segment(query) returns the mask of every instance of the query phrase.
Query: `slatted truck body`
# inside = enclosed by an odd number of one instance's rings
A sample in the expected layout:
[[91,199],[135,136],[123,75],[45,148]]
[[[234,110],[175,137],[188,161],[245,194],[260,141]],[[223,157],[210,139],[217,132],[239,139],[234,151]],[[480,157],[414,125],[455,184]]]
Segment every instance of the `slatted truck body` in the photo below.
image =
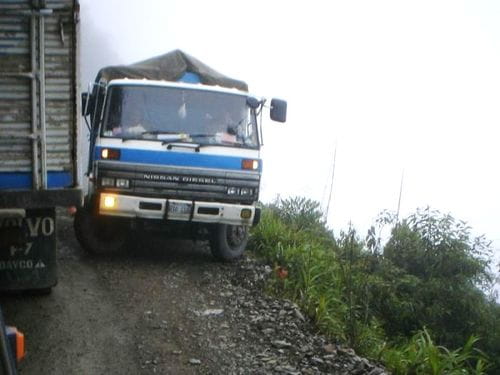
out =
[[57,283],[56,264],[56,206],[80,205],[82,194],[79,185],[76,153],[79,116],[79,107],[77,78],[78,72],[78,22],[79,6],[77,0],[1,0],[0,5],[0,289],[15,290],[35,289],[48,290]]

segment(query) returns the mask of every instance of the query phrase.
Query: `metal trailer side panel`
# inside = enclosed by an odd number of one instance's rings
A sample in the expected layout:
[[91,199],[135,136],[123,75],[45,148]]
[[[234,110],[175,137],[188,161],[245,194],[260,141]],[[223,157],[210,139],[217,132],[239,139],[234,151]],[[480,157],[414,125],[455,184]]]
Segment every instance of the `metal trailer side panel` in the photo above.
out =
[[76,204],[80,198],[76,151],[79,119],[78,112],[79,105],[77,76],[78,72],[78,21],[79,5],[77,0],[8,0],[0,2],[0,196],[0,208],[14,204],[5,201],[15,196],[14,191],[23,190],[23,204],[31,205],[26,198],[27,190],[38,192],[36,196],[42,191],[58,194],[62,192]]

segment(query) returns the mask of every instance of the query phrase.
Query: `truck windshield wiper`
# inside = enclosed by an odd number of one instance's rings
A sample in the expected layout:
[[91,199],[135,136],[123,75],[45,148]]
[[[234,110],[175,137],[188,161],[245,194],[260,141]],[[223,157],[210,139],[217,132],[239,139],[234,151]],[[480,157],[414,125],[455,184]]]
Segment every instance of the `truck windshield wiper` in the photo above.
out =
[[167,149],[170,150],[175,147],[184,148],[194,149],[198,153],[200,149],[200,147],[204,146],[196,143],[192,143],[178,142],[167,140],[169,141],[164,141],[163,140],[162,145],[167,145]]
[[151,135],[168,134],[166,135],[175,134],[185,134],[177,131],[169,131],[157,130],[153,130],[151,131],[145,131],[140,134],[143,135]]
[[[186,134],[178,132],[170,131],[155,130],[153,131],[146,131],[130,136],[126,137],[122,137],[122,142],[133,140],[139,140],[156,141],[169,142],[179,140],[183,140],[190,136]],[[144,135],[149,135],[158,136],[155,138],[143,138]]]
[[199,143],[199,148],[218,146],[219,147],[240,148],[244,148],[246,145],[239,143]]
[[[152,135],[157,137],[152,139],[155,140],[162,141],[162,144],[170,142],[182,141],[182,142],[186,141],[190,141],[190,135],[185,133],[180,132],[168,131],[157,130],[153,131],[146,131],[142,133],[142,136],[147,135]],[[145,138],[149,140],[149,137]]]
[[195,138],[200,138],[202,137],[207,138],[214,137],[217,135],[215,134],[190,134],[190,137]]
[[[235,141],[230,141],[218,140],[220,141],[215,141],[211,143],[200,143],[200,145],[205,147],[208,146],[213,146],[234,147],[243,147],[246,145],[241,142]],[[215,138],[218,136],[215,134],[190,134],[191,139],[192,138]]]

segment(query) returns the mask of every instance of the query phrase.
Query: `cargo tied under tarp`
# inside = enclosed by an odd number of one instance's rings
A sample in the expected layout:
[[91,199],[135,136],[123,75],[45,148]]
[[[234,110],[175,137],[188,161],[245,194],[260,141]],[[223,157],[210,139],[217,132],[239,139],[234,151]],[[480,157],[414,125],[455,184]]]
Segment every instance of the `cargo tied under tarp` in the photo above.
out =
[[248,86],[245,82],[228,77],[216,71],[197,59],[187,54],[180,50],[175,50],[168,53],[129,65],[109,66],[101,69],[97,75],[96,82],[104,80],[108,82],[111,80],[124,78],[175,81],[181,81],[187,75],[192,74],[196,75],[200,83],[207,85],[218,86],[238,89],[242,91],[248,91]]

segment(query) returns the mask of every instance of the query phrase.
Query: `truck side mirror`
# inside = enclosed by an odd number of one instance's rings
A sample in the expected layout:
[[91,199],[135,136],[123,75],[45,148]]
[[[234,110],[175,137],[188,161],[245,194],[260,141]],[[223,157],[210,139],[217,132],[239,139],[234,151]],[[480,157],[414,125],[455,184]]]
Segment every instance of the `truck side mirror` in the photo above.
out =
[[89,101],[90,97],[88,93],[86,92],[85,92],[81,94],[81,98],[82,102],[81,101],[82,116],[84,116],[84,117],[90,114],[90,105]]
[[253,109],[257,109],[262,103],[261,101],[254,97],[247,97],[247,99],[246,101],[248,106]]
[[274,98],[271,101],[270,116],[273,121],[282,122],[286,122],[287,102],[283,100]]

